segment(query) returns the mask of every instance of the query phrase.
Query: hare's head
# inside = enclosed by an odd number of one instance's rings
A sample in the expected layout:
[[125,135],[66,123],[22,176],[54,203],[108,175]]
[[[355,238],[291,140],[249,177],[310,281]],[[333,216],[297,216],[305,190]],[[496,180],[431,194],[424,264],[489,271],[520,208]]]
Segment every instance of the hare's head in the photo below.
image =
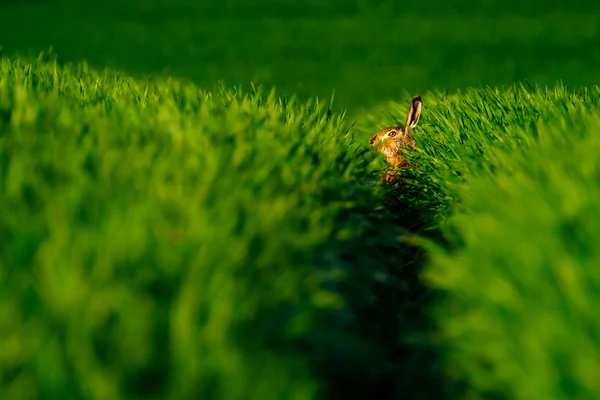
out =
[[386,157],[387,162],[394,167],[407,166],[402,155],[401,148],[414,148],[415,142],[411,134],[411,129],[417,125],[420,117],[422,106],[421,96],[417,95],[412,98],[405,126],[390,127],[382,129],[373,136],[370,140],[370,144]]

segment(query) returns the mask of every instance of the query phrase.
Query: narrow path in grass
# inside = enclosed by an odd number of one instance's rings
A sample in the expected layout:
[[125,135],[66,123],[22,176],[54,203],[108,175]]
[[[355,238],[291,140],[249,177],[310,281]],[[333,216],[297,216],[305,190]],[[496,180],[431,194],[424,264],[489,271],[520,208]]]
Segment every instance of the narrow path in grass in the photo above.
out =
[[[410,239],[416,235],[437,241],[442,240],[437,229],[431,229],[433,222],[433,210],[444,206],[432,192],[431,182],[418,182],[399,188],[390,188],[387,198],[394,197],[393,203],[378,197],[364,199],[363,209],[356,209],[340,217],[339,224],[345,225],[360,214],[364,219],[360,225],[363,229],[361,236],[349,242],[336,241],[327,245],[332,253],[336,253],[344,263],[364,266],[364,276],[356,276],[340,289],[351,302],[350,307],[355,317],[346,329],[363,349],[372,349],[372,354],[355,354],[352,349],[360,347],[349,345],[338,353],[330,348],[323,349],[328,356],[316,362],[320,375],[324,376],[328,399],[366,398],[391,399],[405,398],[416,399],[447,398],[458,389],[456,384],[448,381],[442,374],[439,350],[431,344],[431,321],[428,315],[428,308],[435,295],[421,283],[419,275],[427,260],[427,252]],[[370,273],[374,270],[386,272],[372,280]]]

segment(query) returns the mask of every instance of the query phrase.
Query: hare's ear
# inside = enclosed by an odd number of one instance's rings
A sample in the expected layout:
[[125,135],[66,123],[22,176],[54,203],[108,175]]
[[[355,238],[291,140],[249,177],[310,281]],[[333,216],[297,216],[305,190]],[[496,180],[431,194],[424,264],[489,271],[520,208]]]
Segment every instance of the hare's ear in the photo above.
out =
[[412,129],[416,126],[419,120],[421,114],[422,104],[421,96],[417,95],[412,98],[410,107],[408,113],[406,124],[406,126]]

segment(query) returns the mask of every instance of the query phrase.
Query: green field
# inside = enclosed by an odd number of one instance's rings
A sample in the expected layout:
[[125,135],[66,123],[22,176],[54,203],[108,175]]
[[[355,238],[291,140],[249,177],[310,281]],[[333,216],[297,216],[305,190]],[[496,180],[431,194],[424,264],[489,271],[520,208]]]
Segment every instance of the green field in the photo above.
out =
[[567,4],[554,0],[481,0],[425,0],[410,2],[386,0],[230,0],[219,2],[204,0],[136,0],[104,1],[47,0],[41,1],[14,0],[7,5],[0,5],[0,42],[6,54],[28,54],[34,56],[52,45],[61,60],[72,62],[85,60],[101,68],[107,66],[144,78],[161,73],[192,79],[203,88],[212,89],[219,79],[228,85],[248,85],[250,81],[270,87],[276,85],[281,95],[297,94],[304,100],[317,96],[327,98],[336,90],[336,109],[367,109],[384,101],[397,100],[406,90],[409,94],[435,89],[452,91],[467,86],[506,85],[525,80],[551,86],[559,79],[572,86],[588,85],[600,81],[600,17],[596,0],[581,0]]
[[[92,3],[49,1],[4,1],[0,9],[0,399],[384,399],[597,399],[600,395],[600,328],[596,309],[600,301],[600,101],[600,8],[594,0],[575,3],[459,0],[410,2],[368,1],[227,0],[219,5],[203,1],[129,0]],[[376,184],[386,164],[368,145],[368,138],[380,128],[404,121],[410,97],[421,93],[424,110],[414,134],[418,147],[407,156],[421,168],[404,172],[405,186],[394,188]]]

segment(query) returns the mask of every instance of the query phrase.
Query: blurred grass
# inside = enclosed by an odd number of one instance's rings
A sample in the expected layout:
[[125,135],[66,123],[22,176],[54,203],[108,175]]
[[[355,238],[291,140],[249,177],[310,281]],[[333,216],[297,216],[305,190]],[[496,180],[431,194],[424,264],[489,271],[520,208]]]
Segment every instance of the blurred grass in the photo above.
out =
[[[596,399],[600,391],[600,329],[595,312],[599,301],[600,279],[596,270],[599,261],[598,218],[600,214],[599,171],[600,93],[597,87],[587,96],[573,96],[561,91],[549,96],[556,105],[549,110],[539,110],[549,118],[530,125],[521,119],[510,128],[512,146],[489,153],[488,168],[466,173],[466,182],[457,188],[463,209],[449,221],[448,231],[454,247],[449,251],[438,251],[428,274],[434,285],[449,294],[437,315],[451,350],[447,356],[453,375],[466,374],[478,392],[515,399],[545,398],[564,399]],[[527,100],[518,95],[515,103],[519,106],[526,102],[544,104],[544,94],[534,94]]]
[[[462,398],[458,386],[473,398],[597,398],[597,327],[591,314],[596,299],[594,219],[597,214],[597,143],[599,96],[600,34],[597,2],[392,1],[229,1],[221,3],[158,0],[85,3],[67,1],[7,2],[0,4],[0,43],[5,53],[0,76],[0,249],[1,312],[0,397],[170,398],[336,398],[361,397]],[[408,98],[417,91],[423,95],[425,110],[415,134],[420,148],[410,155],[422,169],[404,173],[411,186],[388,191],[370,185],[373,170],[382,166],[382,160],[362,148],[368,136],[381,127],[404,120]],[[335,89],[334,111],[347,108],[359,119],[356,126],[312,97],[329,98]],[[58,65],[44,55],[37,61],[16,61],[15,54],[35,55],[51,46],[60,54]],[[249,81],[277,87],[282,98],[254,90]],[[224,90],[216,81],[241,85],[243,90]],[[386,209],[379,204],[386,193],[397,200]],[[424,310],[433,301],[434,331]],[[423,288],[419,275],[424,262],[429,288]],[[108,71],[100,72],[79,62],[83,59]],[[468,85],[492,88],[460,90]]]
[[[416,187],[410,191],[402,190],[396,195],[418,211],[426,226],[416,241],[430,250],[424,278],[437,297],[429,311],[436,322],[430,338],[443,346],[446,376],[453,381],[464,382],[468,392],[462,398],[491,399],[596,399],[599,394],[600,354],[599,325],[595,313],[599,302],[598,249],[600,244],[596,236],[600,211],[599,175],[600,89],[596,86],[575,91],[559,85],[551,88],[532,88],[517,86],[505,88],[470,89],[451,96],[431,94],[423,97],[428,107],[415,133],[420,148],[410,155],[422,169],[405,174]],[[358,128],[369,132],[373,126],[393,124],[408,102],[381,107],[365,117]]]
[[[378,127],[402,120],[409,99],[373,110],[354,127],[324,104],[288,102],[271,94],[225,90],[205,92],[189,82],[171,79],[135,80],[109,70],[100,73],[84,64],[60,66],[44,53],[35,62],[1,59],[0,90],[0,245],[1,315],[0,392],[2,399],[51,397],[110,398],[339,398],[375,396],[392,399],[407,393],[416,399],[470,396],[474,398],[528,398],[537,393],[554,398],[593,398],[597,393],[596,325],[590,313],[594,306],[595,280],[586,278],[595,262],[593,231],[596,213],[598,113],[600,94],[597,86],[573,92],[560,85],[550,88],[471,89],[452,95],[424,93],[426,111],[414,133],[419,147],[408,155],[422,168],[404,172],[410,185],[390,190],[371,184],[373,170],[382,166],[382,159],[364,148],[364,137]],[[380,205],[383,195],[396,197],[387,209]],[[428,288],[422,286],[421,268],[425,262]],[[519,375],[524,366],[533,373]]]
[[428,322],[419,310],[425,299],[416,279],[415,248],[398,248],[402,233],[394,216],[379,205],[383,190],[372,183],[372,168],[382,162],[355,142],[343,115],[331,113],[326,104],[286,102],[272,94],[223,89],[209,93],[188,82],[171,79],[140,82],[109,70],[99,72],[83,64],[60,66],[47,53],[34,60],[0,59],[0,294],[0,399],[76,398],[109,399],[129,398],[310,399],[416,392],[416,398],[443,394],[444,385],[422,389],[423,382],[435,379],[439,371],[434,348],[418,338]]
[[280,95],[297,94],[303,100],[316,96],[327,99],[336,91],[336,109],[367,109],[383,101],[396,100],[404,92],[414,93],[433,89],[448,90],[483,85],[499,86],[525,80],[551,86],[559,79],[572,86],[588,85],[600,80],[600,18],[598,2],[592,0],[569,3],[554,1],[487,1],[459,0],[451,2],[436,0],[414,2],[380,1],[251,1],[231,0],[222,2],[194,1],[127,0],[103,2],[48,1],[3,3],[0,7],[0,44],[7,55],[26,54],[34,56],[52,46],[64,61],[86,60],[99,67],[109,66],[143,78],[148,74],[164,73],[192,79],[206,89],[212,89],[220,79],[228,85],[249,85],[250,81],[270,87],[276,86]]

